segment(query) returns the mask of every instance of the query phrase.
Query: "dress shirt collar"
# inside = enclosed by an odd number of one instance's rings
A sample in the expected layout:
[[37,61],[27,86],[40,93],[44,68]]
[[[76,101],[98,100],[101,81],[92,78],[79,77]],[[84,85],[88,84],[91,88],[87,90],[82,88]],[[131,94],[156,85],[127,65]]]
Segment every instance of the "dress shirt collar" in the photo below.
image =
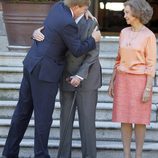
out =
[[70,9],[72,16],[72,18],[74,18],[74,14],[71,8]]
[[84,15],[83,13],[82,15],[75,19],[76,24],[78,24],[81,19]]

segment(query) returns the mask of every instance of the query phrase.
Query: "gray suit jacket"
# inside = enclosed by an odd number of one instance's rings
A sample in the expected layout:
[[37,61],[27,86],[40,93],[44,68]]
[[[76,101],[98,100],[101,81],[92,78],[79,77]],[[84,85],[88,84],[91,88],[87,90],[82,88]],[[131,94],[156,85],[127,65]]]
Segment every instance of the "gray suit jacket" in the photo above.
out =
[[[67,84],[66,78],[74,75],[78,75],[85,79],[83,80],[78,88],[78,90],[83,90],[83,91],[87,90],[91,90],[98,89],[100,86],[101,88],[101,67],[100,65],[98,55],[99,57],[99,44],[98,42],[97,47],[95,50],[91,51],[86,55],[82,55],[81,57],[77,58],[72,55],[72,53],[67,52],[66,57],[66,63],[64,71],[62,77],[60,86],[61,90],[68,91],[73,91],[76,89],[68,83]],[[95,21],[90,20],[92,19],[86,20],[83,16],[82,18],[78,24],[79,32],[82,40],[83,40],[90,36],[97,25],[97,22]]]

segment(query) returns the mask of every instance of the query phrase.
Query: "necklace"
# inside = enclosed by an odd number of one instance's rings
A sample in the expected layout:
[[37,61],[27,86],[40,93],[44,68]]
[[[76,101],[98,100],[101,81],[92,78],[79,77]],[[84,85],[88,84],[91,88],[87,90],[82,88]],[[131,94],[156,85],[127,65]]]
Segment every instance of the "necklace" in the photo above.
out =
[[126,45],[127,47],[131,47],[132,44],[135,39],[136,41],[136,39],[142,30],[143,30],[144,26],[143,26],[138,30],[140,31],[134,31],[136,32],[132,31],[132,27],[129,33],[128,39]]

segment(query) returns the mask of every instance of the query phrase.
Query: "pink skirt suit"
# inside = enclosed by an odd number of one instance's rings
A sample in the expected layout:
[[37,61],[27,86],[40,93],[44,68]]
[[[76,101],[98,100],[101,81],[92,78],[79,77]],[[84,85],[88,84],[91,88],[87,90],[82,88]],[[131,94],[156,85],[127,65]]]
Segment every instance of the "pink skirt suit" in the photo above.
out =
[[139,32],[132,31],[131,27],[124,28],[121,32],[119,42],[119,48],[118,55],[116,59],[115,67],[116,71],[116,75],[114,83],[114,98],[112,118],[112,122],[130,123],[139,124],[146,124],[144,125],[150,124],[150,119],[152,100],[152,91],[149,101],[145,103],[142,102],[142,97],[146,86],[147,76],[149,75],[154,77],[155,73],[156,59],[156,40],[155,36],[148,28],[144,26]]

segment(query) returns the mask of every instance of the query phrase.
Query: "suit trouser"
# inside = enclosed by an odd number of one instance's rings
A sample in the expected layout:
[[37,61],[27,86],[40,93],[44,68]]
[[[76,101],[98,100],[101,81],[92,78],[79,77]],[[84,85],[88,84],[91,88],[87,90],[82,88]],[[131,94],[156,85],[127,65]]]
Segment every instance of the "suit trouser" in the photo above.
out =
[[[96,132],[95,125],[96,107],[98,94],[98,90],[91,90],[89,91],[79,91],[78,90],[76,99],[74,109],[73,107],[72,113],[69,124],[69,126],[67,126],[67,134],[64,138],[64,142],[60,158],[71,158],[72,134],[73,126],[76,108],[77,106],[78,111],[79,121],[81,140],[82,158],[96,158]],[[61,139],[63,135],[63,130],[65,127],[66,121],[71,107],[74,94],[74,92],[70,91],[60,91],[61,110],[60,123],[60,135]]]
[[31,74],[25,69],[24,70],[23,77],[20,89],[19,98],[19,100],[13,115],[9,132],[4,149],[3,154],[9,158],[18,158],[19,150],[19,145],[22,139],[27,128],[29,122],[32,115],[33,109],[34,111],[35,127],[35,137],[34,146],[35,158],[48,158],[50,157],[48,153],[48,140],[50,129],[52,122],[52,112],[53,114],[55,100],[58,88],[58,83],[47,82],[45,81],[40,81],[38,78],[39,67],[37,66],[33,71]]

